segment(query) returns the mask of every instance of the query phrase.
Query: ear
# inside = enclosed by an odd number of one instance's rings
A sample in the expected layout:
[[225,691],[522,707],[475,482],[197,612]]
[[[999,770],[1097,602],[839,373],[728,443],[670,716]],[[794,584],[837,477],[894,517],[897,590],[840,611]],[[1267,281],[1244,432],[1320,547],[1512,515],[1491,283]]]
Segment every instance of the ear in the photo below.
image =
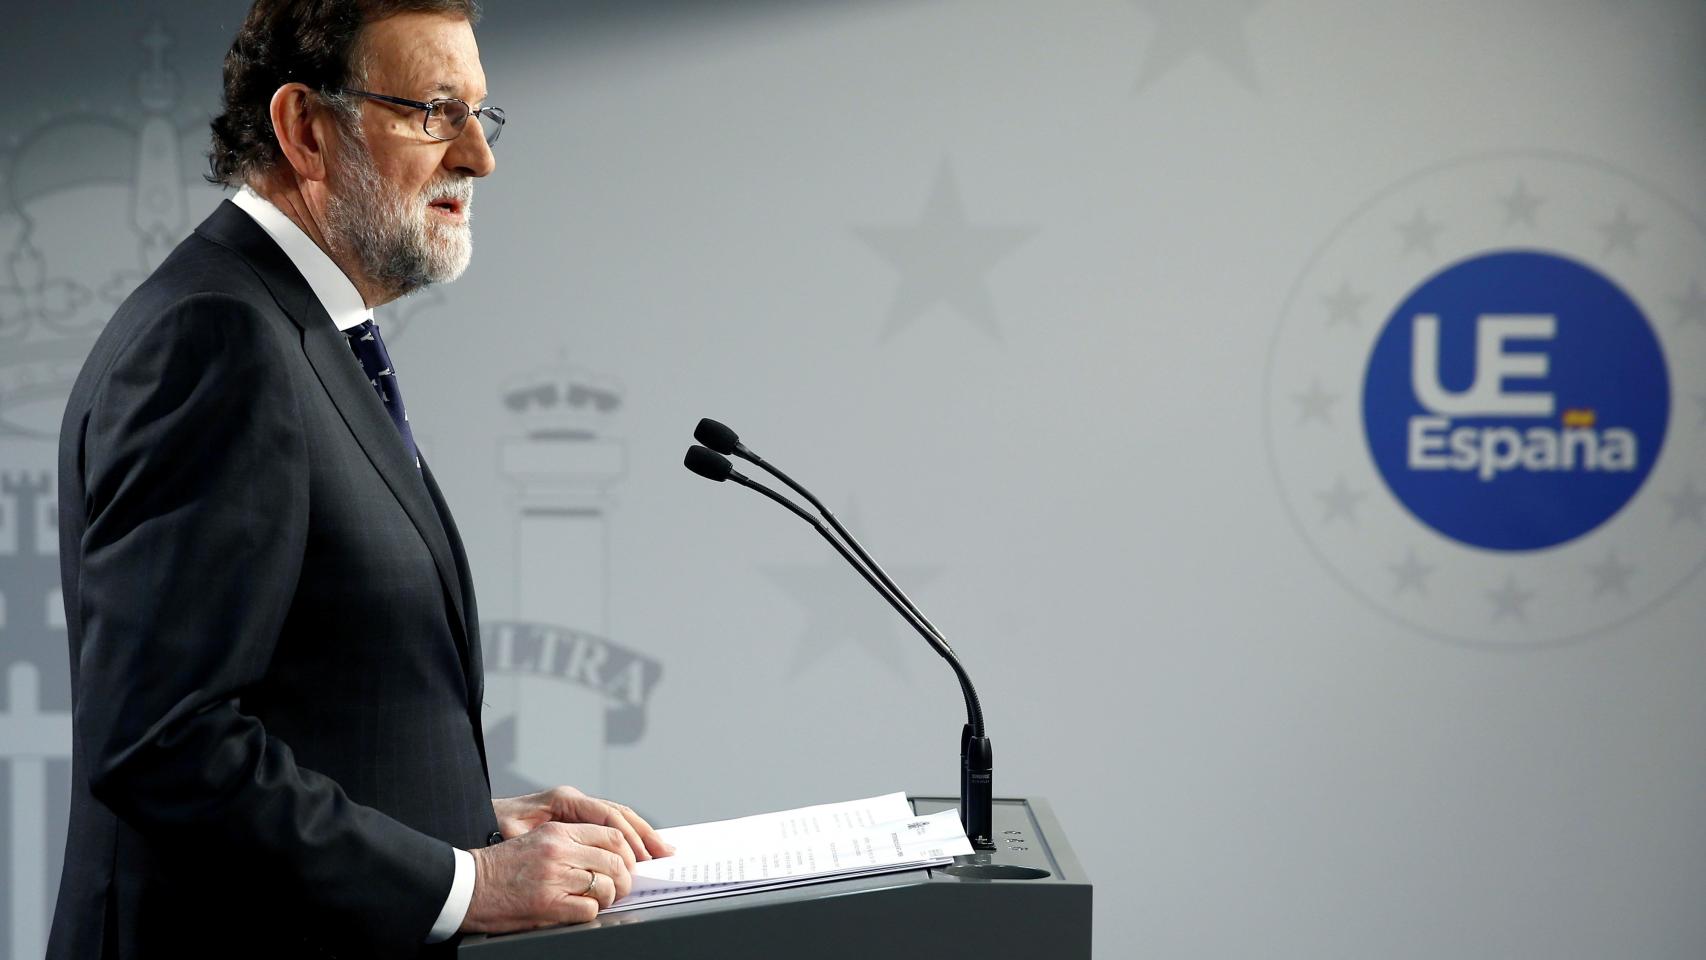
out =
[[290,83],[279,88],[272,97],[269,110],[272,126],[283,157],[299,178],[308,181],[326,180],[329,161],[328,150],[333,147],[336,127],[335,120],[309,87],[300,83]]

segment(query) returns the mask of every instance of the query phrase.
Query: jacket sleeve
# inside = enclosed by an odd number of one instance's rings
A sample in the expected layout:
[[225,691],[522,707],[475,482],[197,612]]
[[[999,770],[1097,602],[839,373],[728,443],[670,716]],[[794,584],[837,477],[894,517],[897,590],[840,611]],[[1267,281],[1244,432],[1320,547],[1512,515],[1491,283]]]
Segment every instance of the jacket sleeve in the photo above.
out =
[[319,936],[335,938],[360,955],[412,954],[426,937],[450,887],[454,865],[451,847],[349,799],[336,782],[294,762],[292,750],[241,709],[243,692],[264,678],[296,591],[309,524],[307,447],[291,374],[292,335],[239,299],[199,293],[151,319],[114,356],[85,421],[81,447],[88,523],[82,542],[76,734],[89,761],[91,790],[100,801],[188,869],[206,869],[278,902]]

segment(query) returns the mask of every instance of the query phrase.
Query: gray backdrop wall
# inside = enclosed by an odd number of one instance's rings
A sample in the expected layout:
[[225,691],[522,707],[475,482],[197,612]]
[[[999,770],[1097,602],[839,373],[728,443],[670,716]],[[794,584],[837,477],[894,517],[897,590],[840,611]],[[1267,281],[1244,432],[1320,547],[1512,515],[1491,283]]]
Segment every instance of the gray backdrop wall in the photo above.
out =
[[[750,495],[694,480],[678,463],[698,416],[722,417],[838,507],[960,648],[987,700],[1001,793],[1049,796],[1096,883],[1098,957],[1698,957],[1706,954],[1706,697],[1699,566],[1706,551],[1706,124],[1706,10],[1694,2],[1191,0],[493,3],[480,35],[493,100],[510,110],[496,175],[478,187],[475,263],[463,281],[381,311],[421,437],[467,536],[487,628],[488,728],[500,790],[561,781],[626,799],[667,824],[888,791],[949,791],[960,719],[949,673],[803,528]],[[0,954],[39,956],[62,853],[70,708],[52,526],[53,435],[72,373],[119,297],[220,199],[198,179],[221,57],[245,5],[144,2],[7,9],[0,78],[12,101],[0,135]],[[1397,465],[1380,444],[1409,443],[1404,406],[1428,310],[1463,329],[1485,313],[1564,313],[1563,326],[1481,350],[1460,332],[1441,340],[1437,385],[1462,401],[1476,368],[1543,355],[1546,374],[1508,380],[1467,413],[1474,469],[1446,439]],[[1605,446],[1601,472],[1563,470],[1493,409],[1539,396]],[[1581,295],[1621,291],[1611,320],[1579,337],[1570,317]],[[1521,278],[1533,302],[1500,299]]]

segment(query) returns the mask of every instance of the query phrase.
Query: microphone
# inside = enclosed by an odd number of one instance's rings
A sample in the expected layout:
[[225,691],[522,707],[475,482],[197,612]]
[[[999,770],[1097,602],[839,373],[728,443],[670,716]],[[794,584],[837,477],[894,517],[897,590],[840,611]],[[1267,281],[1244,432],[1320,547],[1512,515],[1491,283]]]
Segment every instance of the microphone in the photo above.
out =
[[725,457],[703,446],[695,445],[688,450],[684,459],[684,465],[691,471],[703,477],[718,482],[722,482],[740,474],[734,471],[732,463]]
[[[948,651],[941,654],[958,668],[957,659],[946,639],[824,504],[809,491],[742,443],[734,430],[721,422],[703,417],[695,429],[694,437],[715,453],[738,456],[754,463],[782,482],[812,505],[859,557],[864,564],[916,619],[915,630],[920,622],[940,646]],[[961,778],[961,800],[987,788],[975,783],[974,768],[988,771],[992,763],[977,763],[973,756],[980,751],[987,753],[989,746],[979,723],[968,722],[962,731],[961,746],[962,765]],[[974,695],[968,698],[968,715],[981,719],[981,710]]]
[[703,477],[718,482],[729,480],[754,490],[774,500],[812,524],[846,556],[845,548],[824,529],[822,523],[785,497],[739,473],[727,458],[705,447],[696,445],[689,449],[684,459],[684,465],[691,471]]
[[[702,419],[694,435],[703,445],[689,448],[683,464],[695,474],[720,482],[730,480],[754,490],[784,506],[812,526],[950,665],[960,685],[967,709],[967,721],[961,735],[960,817],[970,840],[980,849],[992,849],[992,745],[985,732],[981,703],[963,665],[937,629],[921,613],[856,540],[810,492],[744,446],[733,430],[715,421]],[[809,501],[842,539],[838,539],[823,523],[788,498],[736,471],[725,455],[731,453],[755,463]]]

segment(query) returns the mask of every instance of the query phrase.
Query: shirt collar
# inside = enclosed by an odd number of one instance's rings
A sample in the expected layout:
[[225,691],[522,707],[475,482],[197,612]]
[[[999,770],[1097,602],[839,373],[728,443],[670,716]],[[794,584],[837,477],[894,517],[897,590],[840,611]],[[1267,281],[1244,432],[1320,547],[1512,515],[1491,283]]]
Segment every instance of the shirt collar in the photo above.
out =
[[307,234],[272,203],[245,185],[231,201],[246,212],[283,251],[304,278],[338,329],[347,330],[373,318],[372,313],[351,280]]

